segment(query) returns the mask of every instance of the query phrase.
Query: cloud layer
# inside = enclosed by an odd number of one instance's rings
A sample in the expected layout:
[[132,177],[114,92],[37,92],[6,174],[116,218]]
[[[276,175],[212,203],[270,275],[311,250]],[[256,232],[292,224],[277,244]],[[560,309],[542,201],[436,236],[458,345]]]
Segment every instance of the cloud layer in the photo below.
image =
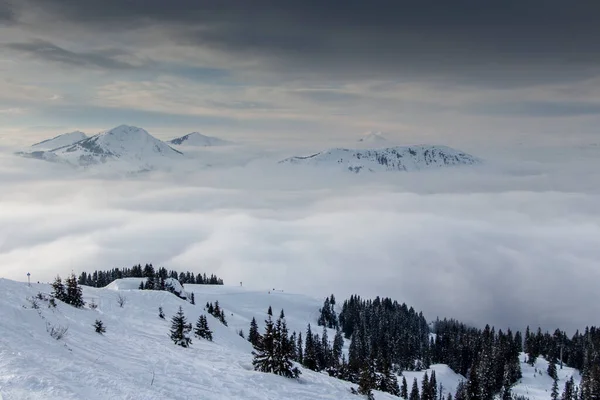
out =
[[35,161],[3,157],[0,163],[0,179],[3,183],[0,205],[0,276],[21,280],[31,271],[34,280],[48,281],[57,273],[127,266],[146,261],[170,268],[217,273],[230,285],[243,281],[246,286],[266,289],[275,288],[322,297],[332,292],[341,298],[356,292],[364,296],[387,295],[423,310],[428,318],[455,317],[476,324],[490,323],[522,329],[526,324],[573,329],[600,323],[597,284],[600,274],[596,264],[600,256],[599,174],[592,168],[599,152],[571,148],[546,153],[535,160],[479,169],[373,176],[333,175],[280,171],[260,164],[187,174],[184,183],[172,175],[153,175],[131,180],[94,178]]

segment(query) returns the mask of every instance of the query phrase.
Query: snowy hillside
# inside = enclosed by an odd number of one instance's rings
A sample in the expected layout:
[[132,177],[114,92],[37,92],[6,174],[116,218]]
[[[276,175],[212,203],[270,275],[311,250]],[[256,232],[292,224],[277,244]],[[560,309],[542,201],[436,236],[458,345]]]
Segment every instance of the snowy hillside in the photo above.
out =
[[173,139],[167,142],[171,145],[184,146],[200,146],[204,147],[217,146],[223,146],[228,145],[233,143],[216,137],[207,136],[202,134],[198,132],[192,132],[181,137]]
[[90,166],[104,164],[115,164],[120,169],[136,171],[143,170],[150,170],[162,167],[168,167],[172,161],[183,159],[183,154],[169,146],[165,143],[155,138],[143,129],[131,126],[122,125],[69,145],[64,146],[48,151],[40,151],[29,153],[19,153],[23,156],[55,162],[62,162],[77,166]]
[[305,157],[294,157],[283,160],[279,163],[325,167],[340,167],[356,173],[364,171],[410,171],[451,166],[480,164],[479,159],[463,152],[444,146],[434,146],[420,145],[422,146],[394,147],[375,149],[355,150],[336,148]]
[[31,148],[35,150],[51,150],[59,148],[59,147],[68,146],[80,141],[89,138],[85,133],[78,131],[68,133],[62,134],[55,137],[32,145]]
[[[237,334],[241,328],[247,336],[250,321],[255,317],[262,333],[267,308],[271,305],[275,314],[284,309],[290,331],[304,332],[308,323],[316,325],[320,300],[300,295],[271,290],[250,290],[239,286],[185,285],[184,289],[187,294],[195,293],[196,306],[166,291],[136,290],[143,278],[129,278],[115,281],[105,288],[84,287],[83,296],[88,305],[80,310],[60,302],[55,310],[40,300],[38,309],[33,308],[30,299],[38,293],[50,294],[52,288],[46,284],[28,284],[0,279],[0,394],[2,400],[25,399],[191,399],[299,399],[358,399],[349,391],[355,385],[303,368],[300,379],[296,380],[254,371],[252,366],[251,345]],[[207,315],[209,327],[213,332],[214,342],[193,338],[191,348],[177,347],[169,339],[170,318],[181,305],[189,322],[195,323],[201,313]],[[534,368],[522,363],[523,379],[513,388],[513,393],[526,395],[530,400],[548,400],[552,381],[546,373],[547,362],[541,357]],[[436,372],[437,382],[443,384],[444,394],[453,393],[464,378],[442,364],[434,364],[426,371],[407,371],[403,373],[410,388],[415,377],[420,387],[425,373]],[[224,325],[203,310],[203,304],[216,301],[223,309],[229,326]],[[579,373],[566,367],[558,371],[560,388],[572,374],[579,383]],[[69,328],[63,339],[56,340],[47,332],[52,328]],[[97,319],[103,321],[107,332],[103,335],[97,334],[92,326]],[[398,399],[386,393],[375,392],[376,400]],[[158,318],[158,308],[163,307],[166,319]],[[117,300],[120,295],[125,299],[124,307],[120,307]],[[93,303],[97,309],[88,307]]]
[[362,137],[358,139],[358,142],[367,143],[383,143],[387,141],[387,140],[383,133],[378,131],[372,131],[370,132],[366,132]]
[[[235,287],[186,285],[186,290],[195,292],[196,306],[167,292],[84,288],[84,300],[98,305],[97,309],[76,309],[61,302],[54,311],[42,304],[39,310],[32,309],[27,299],[39,292],[50,293],[50,285],[32,284],[31,288],[25,284],[1,279],[0,284],[0,318],[2,330],[0,337],[0,394],[4,400],[23,399],[135,399],[186,400],[191,398],[228,400],[233,399],[279,400],[284,399],[357,399],[349,390],[352,384],[304,369],[299,381],[253,370],[250,344],[236,333],[237,328],[247,329],[252,316],[261,324],[269,304],[278,312],[283,307],[288,315],[291,329],[303,329],[317,310],[318,301],[301,296],[264,291],[255,292]],[[217,301],[224,307],[229,326],[225,327],[217,319],[207,315],[214,337],[214,342],[194,338],[192,346],[187,349],[176,346],[169,339],[170,318],[181,305],[189,321],[194,322],[203,311],[202,303]],[[65,339],[55,340],[46,332],[49,326],[69,327]],[[108,329],[104,335],[96,334],[92,325],[96,319],[101,319]],[[122,309],[117,303],[118,293],[126,297],[126,303]],[[376,399],[394,399],[390,395],[377,392]],[[158,307],[163,307],[167,320],[158,318]],[[126,286],[116,283],[111,288]]]

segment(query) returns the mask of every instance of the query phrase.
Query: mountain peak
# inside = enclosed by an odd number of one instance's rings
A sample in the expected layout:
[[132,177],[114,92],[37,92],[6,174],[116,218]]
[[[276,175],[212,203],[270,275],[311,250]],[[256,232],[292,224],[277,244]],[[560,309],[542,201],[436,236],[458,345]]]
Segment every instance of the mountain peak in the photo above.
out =
[[364,133],[362,137],[358,139],[358,142],[382,142],[387,141],[387,139],[382,131],[370,131],[365,133]]
[[378,171],[410,171],[453,166],[478,164],[482,161],[475,157],[458,150],[445,146],[423,145],[415,146],[401,146],[373,149],[351,149],[335,148],[305,157],[292,157],[279,162],[282,163],[330,167],[343,167],[348,170],[356,173],[366,170],[373,172]]
[[231,142],[215,137],[204,135],[199,132],[193,132],[183,136],[173,139],[167,142],[172,145],[183,146],[203,146],[207,147],[212,146],[223,146],[231,144]]
[[183,158],[183,154],[150,135],[146,130],[133,126],[122,125],[99,133],[91,137],[44,152],[37,152],[22,155],[57,162],[63,162],[78,166],[88,166],[117,161],[125,163],[128,168],[136,170],[150,170],[162,166],[169,166],[168,160],[174,160]]

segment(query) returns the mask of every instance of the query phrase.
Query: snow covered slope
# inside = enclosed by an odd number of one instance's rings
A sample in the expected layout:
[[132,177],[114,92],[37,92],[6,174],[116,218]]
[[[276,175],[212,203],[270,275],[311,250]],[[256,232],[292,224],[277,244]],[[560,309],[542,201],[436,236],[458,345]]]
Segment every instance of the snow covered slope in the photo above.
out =
[[88,166],[104,164],[113,164],[116,168],[132,171],[151,170],[163,167],[169,167],[171,163],[184,158],[182,153],[172,148],[165,143],[155,138],[143,129],[131,126],[122,125],[75,143],[44,152],[19,153],[23,156],[57,162],[62,162],[77,166]]
[[[117,282],[107,289],[84,288],[84,300],[98,305],[97,309],[79,309],[60,303],[56,309],[48,309],[44,303],[39,310],[32,309],[26,299],[40,292],[50,293],[50,285],[22,283],[0,279],[0,396],[5,400],[25,399],[64,400],[76,399],[183,400],[194,399],[217,400],[269,400],[358,399],[348,390],[355,385],[304,369],[299,381],[253,371],[250,343],[238,336],[236,330],[242,326],[246,334],[253,315],[261,325],[269,304],[277,314],[283,306],[294,331],[314,321],[320,301],[302,296],[268,291],[251,291],[239,287],[186,285],[185,290],[195,292],[196,306],[167,292],[120,289],[137,285],[139,281]],[[224,307],[229,327],[207,314],[209,327],[213,330],[214,342],[194,339],[191,348],[185,349],[174,345],[169,338],[170,318],[181,305],[188,320],[195,323],[206,302],[217,301]],[[46,332],[49,325],[69,327],[65,339],[55,340]],[[96,319],[103,320],[107,330],[104,335],[96,334],[92,325]],[[119,293],[127,298],[123,309],[119,307],[116,300]],[[396,399],[388,394],[376,392],[376,400]],[[163,307],[167,320],[158,318],[158,307]]]
[[[322,300],[273,290],[254,290],[233,286],[185,285],[184,290],[195,295],[196,306],[165,291],[137,291],[141,278],[129,278],[115,281],[105,288],[83,288],[84,301],[98,305],[97,309],[77,309],[59,302],[57,309],[51,309],[41,300],[39,309],[32,309],[29,299],[39,293],[50,294],[51,288],[46,284],[31,284],[0,279],[0,398],[4,400],[27,399],[79,399],[180,400],[194,398],[212,400],[348,399],[359,399],[348,390],[354,385],[303,368],[300,381],[253,371],[250,344],[236,333],[242,328],[247,335],[251,319],[255,317],[262,332],[267,308],[271,305],[275,314],[284,308],[290,331],[304,332],[308,323],[313,324],[313,332],[319,332],[316,321]],[[214,342],[193,338],[191,349],[185,349],[174,345],[169,338],[170,318],[181,305],[189,322],[195,323],[206,302],[216,302],[224,309],[228,327],[207,314],[208,324],[213,332]],[[525,395],[531,400],[548,400],[552,382],[547,373],[547,363],[541,356],[534,367],[521,363],[523,378],[513,389],[513,393]],[[443,384],[444,394],[454,393],[462,377],[443,364],[434,364],[426,371],[407,371],[403,373],[410,388],[415,377],[420,386],[424,375],[435,370],[438,383]],[[578,372],[566,366],[558,371],[560,391],[571,375],[579,385],[580,377]],[[69,328],[62,340],[54,340],[47,331],[51,326]],[[103,320],[107,330],[104,335],[96,334],[92,326],[96,319]],[[385,393],[375,392],[376,400],[398,399]],[[167,320],[158,318],[158,307],[163,308]],[[121,309],[117,301],[119,294],[127,300]]]
[[437,146],[419,145],[421,146],[400,147],[402,146],[377,149],[354,150],[337,148],[329,150],[306,157],[293,157],[280,161],[280,163],[326,167],[342,167],[356,173],[363,171],[412,171],[433,168],[463,165],[471,165],[480,163],[479,159],[461,151],[444,146]]
[[85,133],[78,131],[62,134],[55,137],[32,145],[31,148],[35,150],[52,150],[60,147],[67,146],[71,145],[75,143],[88,138],[88,137]]
[[206,147],[215,146],[223,146],[228,145],[233,143],[216,137],[207,136],[202,134],[198,132],[192,132],[181,137],[173,139],[167,142],[171,145],[184,146],[202,146]]

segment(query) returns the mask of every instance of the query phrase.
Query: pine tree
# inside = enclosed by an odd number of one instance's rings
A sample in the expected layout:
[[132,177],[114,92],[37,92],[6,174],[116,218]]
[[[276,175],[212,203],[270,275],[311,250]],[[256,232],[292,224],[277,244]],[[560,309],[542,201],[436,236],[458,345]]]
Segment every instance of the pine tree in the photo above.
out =
[[94,326],[95,330],[96,333],[103,334],[106,332],[106,329],[102,321],[100,320],[96,320],[93,326]]
[[66,302],[74,307],[78,308],[82,308],[84,305],[82,290],[80,286],[78,285],[76,275],[72,274],[66,281]]
[[403,375],[402,380],[401,392],[400,397],[401,397],[406,400],[408,399],[408,390],[406,378]]
[[374,399],[373,395],[372,390],[377,388],[377,380],[373,361],[369,360],[364,363],[359,379],[358,393],[367,396],[368,399]]
[[551,358],[549,363],[548,365],[547,372],[550,377],[554,380],[558,379],[557,375],[556,360],[553,358]]
[[303,346],[302,333],[301,331],[298,335],[297,343],[296,348],[297,359],[296,360],[299,364],[304,365],[303,361]]
[[426,371],[425,373],[422,380],[421,393],[421,400],[433,400],[430,398],[429,379],[428,374]]
[[[276,361],[275,368],[275,373],[290,378],[296,378],[301,374],[298,368],[294,367],[292,360],[294,357],[294,345],[289,338],[287,325],[284,318],[279,318],[276,324],[275,333],[275,357]],[[281,315],[283,315],[283,309]]]
[[225,315],[224,310],[221,310],[219,316],[218,314],[218,318],[223,325],[228,326],[227,322],[225,318]]
[[260,341],[261,337],[258,331],[258,328],[257,323],[254,317],[253,318],[251,322],[248,337],[248,341],[255,347],[257,346],[259,341]]
[[244,329],[240,329],[238,333],[241,338],[245,339],[245,336],[243,330]]
[[432,400],[437,400],[437,382],[436,375],[435,371],[432,371],[429,383],[428,394],[429,399]]
[[191,297],[190,301],[192,305],[195,305],[195,296],[193,292],[191,293]]
[[139,290],[143,290],[145,289],[144,284],[144,282],[142,281],[140,281],[140,284],[138,288]]
[[55,299],[60,300],[58,301],[66,302],[67,297],[66,294],[66,290],[64,285],[61,279],[58,275],[52,285],[53,291],[52,295],[53,295]]
[[338,327],[336,334],[334,338],[332,352],[333,362],[337,364],[339,363],[342,355],[342,352],[344,343],[344,339],[341,331]]
[[184,315],[182,307],[180,306],[178,311],[172,318],[172,324],[170,333],[170,337],[173,342],[177,345],[188,348],[192,342],[191,338],[189,337],[189,333],[192,329],[191,324],[187,323],[187,319]]
[[409,400],[421,400],[419,393],[418,383],[416,378],[415,376],[413,383],[409,398]]
[[273,307],[269,306],[267,313],[269,316],[273,316],[272,308]]
[[[562,400],[575,400],[574,397],[574,384],[573,377],[571,377],[565,384],[564,390],[562,396]],[[587,400],[589,399],[584,399]]]
[[314,337],[312,333],[310,324],[308,324],[305,342],[303,358],[303,365],[307,368],[317,372],[318,369],[318,362],[315,344],[314,341]]
[[551,392],[551,400],[557,400],[559,399],[558,380],[556,379],[554,379]]
[[387,366],[389,367],[385,367],[378,386],[378,390],[392,394],[393,396],[400,397],[401,395],[401,390],[398,384],[398,381],[396,375],[393,371],[391,367]]
[[161,307],[159,307],[159,318],[164,319],[165,319],[165,314],[164,316],[163,308]]
[[253,365],[255,370],[270,373],[274,373],[276,368],[275,339],[275,330],[270,314],[265,322],[265,331],[260,340],[255,347],[255,351],[251,352],[254,356]]
[[195,326],[194,332],[195,336],[199,338],[203,338],[207,340],[212,341],[212,331],[209,329],[206,316],[204,315],[200,315]]

